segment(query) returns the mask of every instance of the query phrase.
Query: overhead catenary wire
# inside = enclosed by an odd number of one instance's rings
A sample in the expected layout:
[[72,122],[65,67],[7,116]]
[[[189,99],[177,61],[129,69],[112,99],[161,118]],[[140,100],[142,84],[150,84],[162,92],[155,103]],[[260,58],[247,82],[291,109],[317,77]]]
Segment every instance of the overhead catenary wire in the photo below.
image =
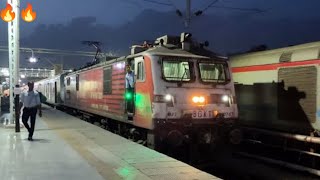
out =
[[197,16],[199,16],[204,12],[210,8],[214,8],[229,9],[234,10],[245,11],[249,11],[259,13],[265,12],[265,10],[263,10],[256,8],[244,8],[234,7],[218,6],[214,5],[219,2],[219,0],[215,0],[206,7],[202,10],[199,10],[194,13]]
[[[71,51],[61,50],[53,49],[35,48],[31,48],[34,52],[34,53],[41,54],[45,54],[60,55],[77,56],[85,56],[94,57],[96,53],[94,52],[76,51]],[[8,52],[8,47],[6,46],[0,46],[0,51]],[[30,52],[30,48],[27,48],[21,47],[20,50],[22,52]],[[107,56],[113,56],[109,54],[111,53],[102,53]]]
[[179,9],[172,0],[167,0],[170,2],[171,6],[173,6],[175,10],[179,10]]
[[152,0],[140,0],[143,1],[155,4],[161,5],[172,6],[172,4],[166,3],[161,2]]
[[212,2],[206,7],[202,10],[202,12],[206,11],[208,9],[213,5],[219,2],[219,0],[215,0]]
[[267,10],[263,10],[256,8],[243,8],[233,7],[219,6],[210,6],[213,8],[219,8],[230,9],[234,10],[247,11],[252,11],[260,13],[260,12],[264,12]]

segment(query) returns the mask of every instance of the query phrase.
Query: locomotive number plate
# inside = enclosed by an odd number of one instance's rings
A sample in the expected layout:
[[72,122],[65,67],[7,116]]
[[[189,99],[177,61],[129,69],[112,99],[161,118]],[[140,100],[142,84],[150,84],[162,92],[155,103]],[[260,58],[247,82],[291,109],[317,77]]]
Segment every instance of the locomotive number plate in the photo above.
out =
[[224,118],[229,118],[233,117],[233,112],[226,112],[228,113],[224,113]]
[[194,110],[192,114],[192,118],[195,119],[203,119],[212,118],[213,116],[213,112],[210,110]]

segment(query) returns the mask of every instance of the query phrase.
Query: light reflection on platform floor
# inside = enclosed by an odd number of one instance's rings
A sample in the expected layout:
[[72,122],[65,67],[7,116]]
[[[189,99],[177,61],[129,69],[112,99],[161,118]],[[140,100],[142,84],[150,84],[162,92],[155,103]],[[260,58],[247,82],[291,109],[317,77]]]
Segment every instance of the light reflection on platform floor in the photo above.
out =
[[0,128],[0,179],[7,180],[52,180],[83,179],[98,180],[105,179],[92,167],[75,151],[67,144],[59,138],[56,134],[49,130],[46,124],[42,121],[38,120],[35,128],[40,130],[36,132],[33,143],[27,140],[28,134],[24,128],[22,128],[20,133],[15,133],[15,128]]
[[65,180],[74,179],[78,180],[113,179],[135,179],[139,180],[150,179],[218,179],[210,174],[203,172],[184,163],[118,136],[103,129],[66,114],[48,107],[44,107],[42,118],[37,117],[36,128],[33,143],[27,140],[28,134],[24,128],[21,129],[21,133],[15,133],[14,128],[0,128],[0,179],[21,180],[31,179],[60,180]]

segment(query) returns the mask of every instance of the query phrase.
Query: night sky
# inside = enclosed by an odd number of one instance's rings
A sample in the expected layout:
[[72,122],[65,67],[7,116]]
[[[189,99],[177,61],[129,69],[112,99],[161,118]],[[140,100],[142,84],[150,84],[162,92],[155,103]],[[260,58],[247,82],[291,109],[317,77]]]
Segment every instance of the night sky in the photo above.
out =
[[[184,31],[193,33],[195,38],[201,41],[208,40],[210,44],[210,49],[218,53],[225,55],[247,51],[254,46],[265,44],[269,49],[316,41],[320,41],[320,14],[318,10],[320,6],[320,0],[266,0],[192,0],[192,12],[206,9],[201,16],[194,16],[188,29],[184,28],[183,20],[174,13],[177,8],[185,15],[185,0],[53,0],[21,0],[21,7],[25,9],[27,1],[33,5],[33,10],[37,12],[37,20],[31,23],[26,23],[20,19],[21,27],[20,35],[21,41],[21,47],[92,51],[95,50],[80,43],[84,40],[94,40],[103,42],[103,51],[121,55],[129,54],[129,47],[135,43],[140,43],[144,40],[152,40],[164,34],[177,35]],[[64,57],[65,67],[76,67],[89,61],[87,57]],[[7,24],[0,19],[0,45],[7,45]],[[0,66],[7,66],[7,53],[0,53]],[[35,66],[23,61],[28,55],[22,54],[21,59],[22,66]],[[0,9],[5,8],[6,0],[0,0]],[[62,59],[60,57],[50,57],[53,61]],[[207,8],[212,2],[216,2],[213,7]],[[40,66],[49,66],[40,62]]]

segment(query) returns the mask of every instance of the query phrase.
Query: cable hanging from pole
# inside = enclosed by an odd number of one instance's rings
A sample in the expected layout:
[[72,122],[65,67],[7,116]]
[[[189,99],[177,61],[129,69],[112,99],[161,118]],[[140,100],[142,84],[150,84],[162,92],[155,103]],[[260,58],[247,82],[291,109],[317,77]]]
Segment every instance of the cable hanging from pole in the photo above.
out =
[[194,13],[197,17],[198,16],[200,15],[208,9],[213,5],[217,3],[219,0],[215,0],[212,2],[206,7],[202,10],[199,10]]
[[233,7],[219,6],[210,6],[213,8],[217,8],[230,9],[234,10],[247,11],[253,11],[259,13],[266,12],[266,10],[262,10],[257,8],[241,8]]
[[174,3],[172,0],[167,0],[171,3],[171,7],[172,5],[176,13],[179,17],[182,17],[183,16],[181,11],[179,9]]
[[194,13],[194,15],[199,16],[203,14],[204,12],[210,8],[216,8],[229,9],[233,10],[248,11],[252,11],[257,13],[261,13],[266,11],[264,10],[263,10],[256,8],[242,8],[234,7],[218,6],[214,6],[214,3],[215,5],[218,1],[219,3],[219,0],[214,0],[214,1],[207,6],[207,7],[202,10],[199,10]]

